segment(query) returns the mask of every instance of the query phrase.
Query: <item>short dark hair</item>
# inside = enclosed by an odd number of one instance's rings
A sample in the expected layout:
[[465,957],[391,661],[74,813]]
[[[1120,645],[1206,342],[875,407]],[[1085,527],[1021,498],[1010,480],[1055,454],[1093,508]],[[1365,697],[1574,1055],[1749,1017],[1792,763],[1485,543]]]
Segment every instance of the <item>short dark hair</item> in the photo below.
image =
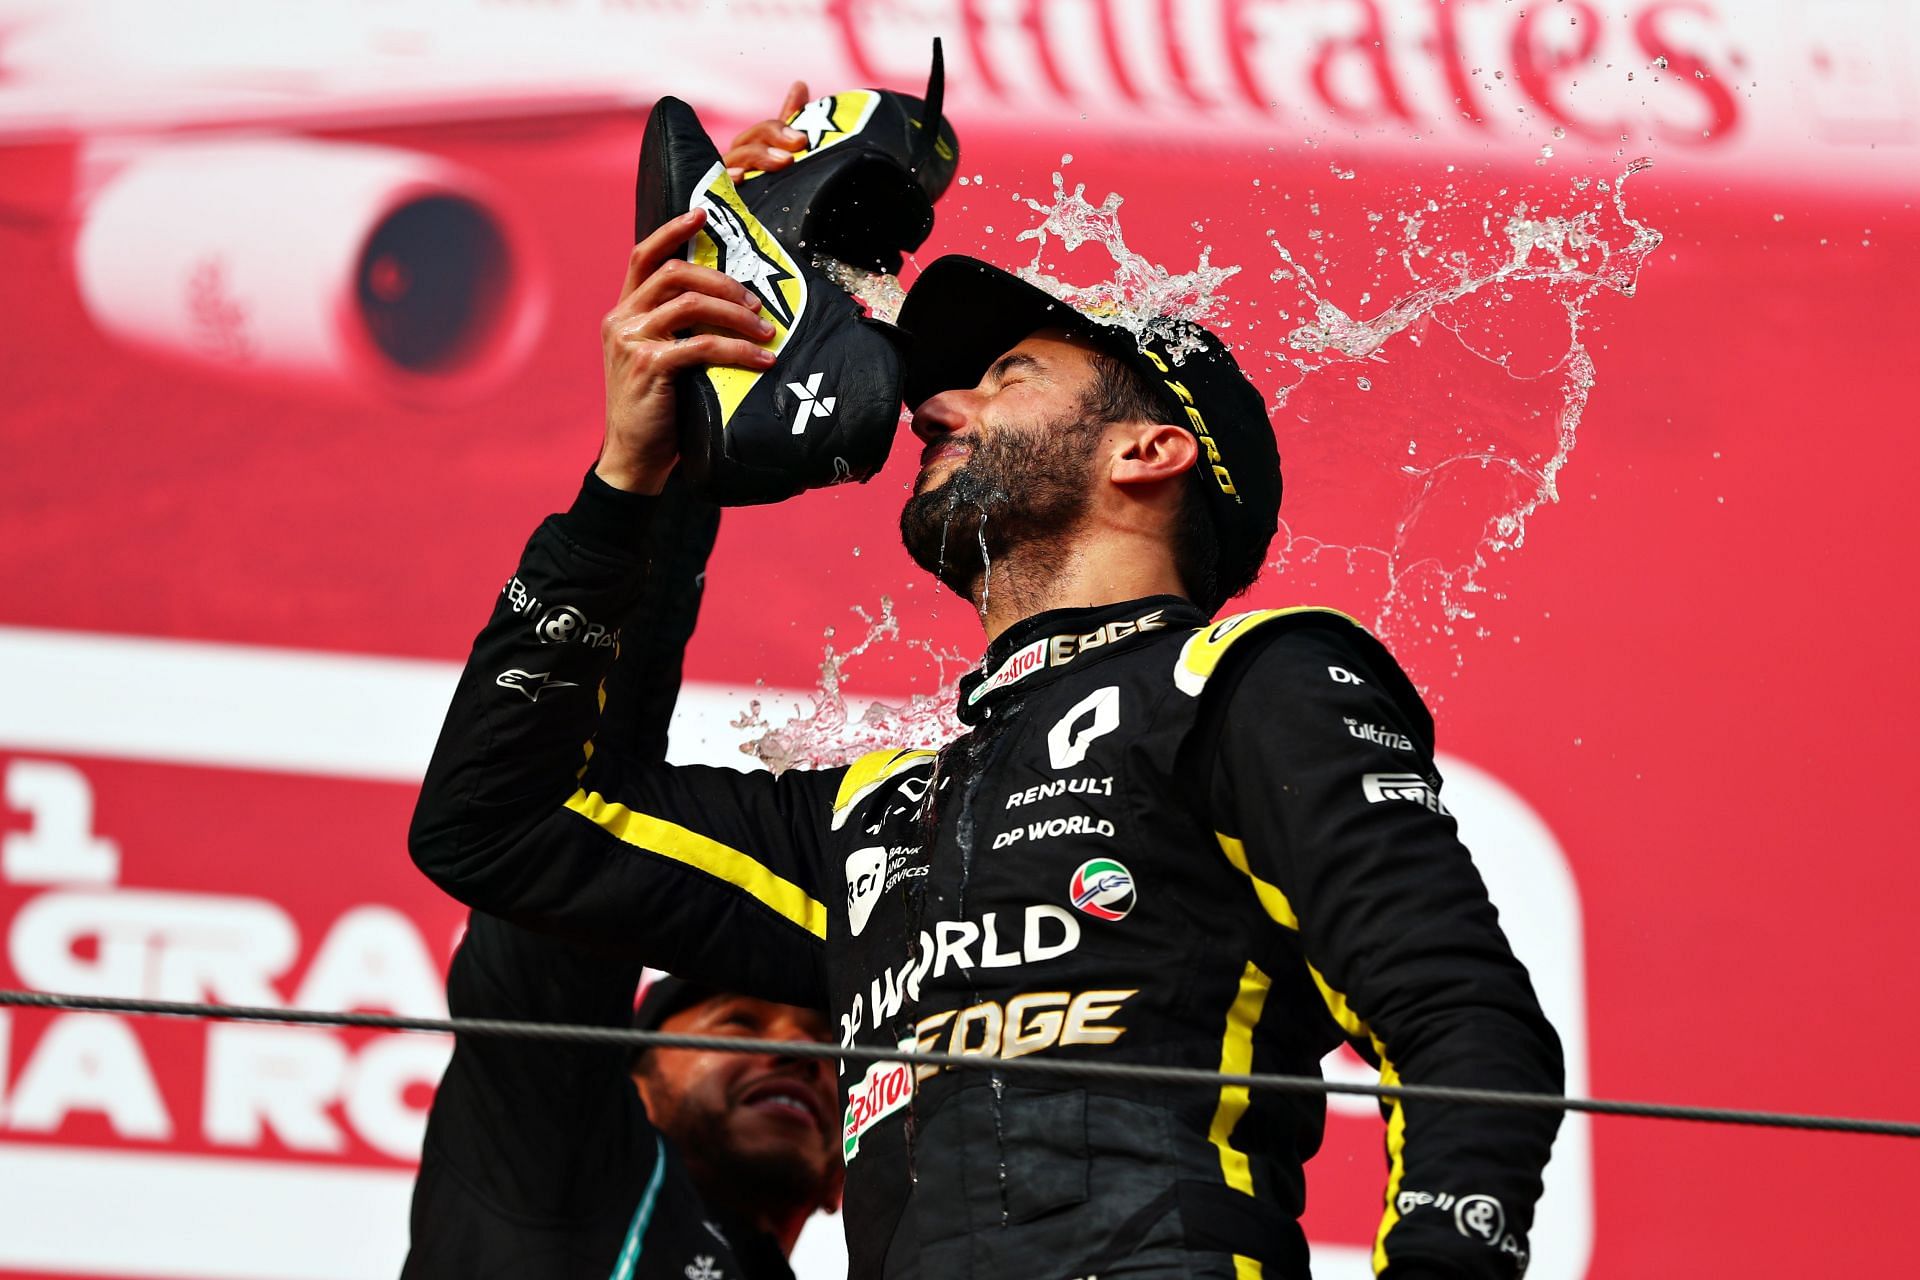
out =
[[[1174,566],[1189,597],[1211,614],[1231,592],[1221,592],[1219,580],[1220,546],[1203,485],[1207,479],[1197,466],[1186,478],[1171,531]],[[1090,423],[1103,424],[1130,421],[1165,422],[1169,417],[1155,388],[1139,370],[1102,350],[1091,354],[1094,379],[1081,404]]]

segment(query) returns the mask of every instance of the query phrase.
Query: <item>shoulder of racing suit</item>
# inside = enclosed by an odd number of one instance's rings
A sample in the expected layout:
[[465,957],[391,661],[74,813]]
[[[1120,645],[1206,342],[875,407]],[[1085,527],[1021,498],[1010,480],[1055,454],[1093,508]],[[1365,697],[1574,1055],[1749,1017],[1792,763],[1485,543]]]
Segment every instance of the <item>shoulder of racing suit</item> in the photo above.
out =
[[887,784],[920,767],[931,767],[936,755],[933,750],[912,748],[885,748],[865,754],[854,761],[842,776],[831,809],[831,830],[840,830],[860,803],[881,791]]
[[1337,681],[1376,681],[1412,721],[1429,754],[1433,746],[1433,721],[1425,703],[1386,645],[1349,614],[1328,607],[1302,606],[1285,608],[1247,611],[1225,617],[1192,632],[1175,659],[1173,678],[1177,690],[1217,706],[1232,695],[1245,672],[1262,653],[1271,651],[1286,637],[1298,637],[1298,647],[1314,649],[1320,657],[1329,658],[1328,673]]

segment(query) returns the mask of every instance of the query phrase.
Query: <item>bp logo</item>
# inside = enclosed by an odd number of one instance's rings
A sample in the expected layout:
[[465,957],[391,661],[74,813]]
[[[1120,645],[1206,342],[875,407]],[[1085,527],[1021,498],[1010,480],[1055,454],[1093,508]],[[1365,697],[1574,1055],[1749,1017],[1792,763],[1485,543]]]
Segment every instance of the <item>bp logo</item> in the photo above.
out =
[[1074,874],[1070,887],[1071,902],[1076,909],[1100,919],[1119,920],[1125,917],[1135,905],[1136,895],[1133,878],[1123,865],[1111,858],[1095,858],[1083,863]]

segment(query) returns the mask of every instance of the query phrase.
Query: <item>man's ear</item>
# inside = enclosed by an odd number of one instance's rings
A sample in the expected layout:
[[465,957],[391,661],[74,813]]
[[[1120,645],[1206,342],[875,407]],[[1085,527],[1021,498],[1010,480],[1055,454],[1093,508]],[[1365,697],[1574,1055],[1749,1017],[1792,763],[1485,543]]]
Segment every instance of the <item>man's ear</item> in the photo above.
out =
[[649,1075],[646,1062],[642,1059],[635,1062],[629,1072],[630,1078],[650,1119],[655,1119],[655,1103],[650,1087]]
[[1194,435],[1185,428],[1169,424],[1138,422],[1122,424],[1115,428],[1120,434],[1110,467],[1110,479],[1116,484],[1128,486],[1157,483],[1183,476],[1191,470],[1198,455],[1199,445]]

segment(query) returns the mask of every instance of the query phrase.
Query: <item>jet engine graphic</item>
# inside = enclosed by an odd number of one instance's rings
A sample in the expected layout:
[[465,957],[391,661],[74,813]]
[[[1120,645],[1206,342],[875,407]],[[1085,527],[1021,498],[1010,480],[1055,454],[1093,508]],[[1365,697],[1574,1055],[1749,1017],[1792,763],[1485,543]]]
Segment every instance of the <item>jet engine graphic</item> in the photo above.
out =
[[380,146],[289,138],[162,143],[114,161],[79,209],[73,261],[81,297],[95,325],[113,338],[144,349],[232,371],[338,385],[412,401],[454,401],[499,379],[517,363],[537,330],[546,294],[523,235],[478,177],[434,157]]

